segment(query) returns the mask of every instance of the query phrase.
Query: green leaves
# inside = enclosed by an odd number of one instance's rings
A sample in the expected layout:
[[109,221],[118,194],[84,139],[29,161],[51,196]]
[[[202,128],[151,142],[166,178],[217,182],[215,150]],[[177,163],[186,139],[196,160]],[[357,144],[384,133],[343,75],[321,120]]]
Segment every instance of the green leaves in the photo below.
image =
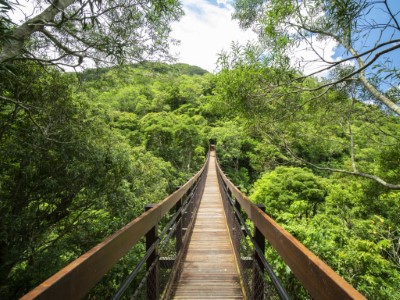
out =
[[294,217],[301,218],[306,218],[311,217],[317,213],[318,205],[324,202],[327,191],[324,185],[324,180],[314,175],[308,170],[299,168],[287,167],[277,167],[274,171],[264,174],[260,179],[255,182],[253,191],[250,197],[253,202],[266,205],[266,210],[270,215],[279,220],[282,213],[287,212],[291,213]]
[[[14,66],[16,71],[0,78],[0,204],[0,297],[7,299],[22,295],[74,259],[142,213],[146,204],[159,202],[203,165],[207,144],[205,133],[206,119],[196,114],[203,102],[198,99],[207,85],[208,79],[180,76],[178,71],[199,73],[200,69],[182,65],[175,67],[159,64],[119,68],[81,74],[82,84],[78,86],[74,76],[31,64],[22,63]],[[130,272],[127,263],[132,265],[142,248],[131,253],[117,269],[124,274],[111,272],[107,280],[99,286],[97,292],[110,295],[118,278]],[[179,82],[179,92],[186,100],[176,106],[174,112],[159,112],[168,107],[169,91],[165,91],[170,79]]]
[[[317,75],[326,79],[313,89],[323,91],[324,88],[345,85],[351,80],[353,85],[356,80],[362,85],[363,92],[369,94],[364,96],[364,100],[369,101],[373,98],[381,105],[398,115],[399,108],[395,101],[385,95],[385,90],[388,86],[393,87],[399,87],[399,77],[398,70],[393,66],[395,54],[399,47],[397,43],[400,36],[399,19],[399,11],[393,1],[377,2],[361,0],[313,0],[309,1],[249,0],[236,1],[234,18],[238,19],[241,25],[246,28],[253,27],[259,34],[259,46],[268,58],[268,66],[272,68],[283,69],[287,71],[297,70],[296,80],[286,80],[286,85],[300,92],[305,89],[301,83],[305,78]],[[339,74],[341,68],[348,68],[349,64],[354,67],[353,73],[342,74],[337,78],[327,78],[326,73],[331,72]],[[244,56],[233,49],[231,54],[239,61]],[[247,62],[248,67],[257,63]],[[363,95],[359,91],[358,98]],[[368,45],[362,41],[369,41]]]
[[191,117],[184,114],[180,115],[172,113],[163,112],[161,113],[155,113],[147,114],[141,121],[141,128],[145,135],[145,142],[146,148],[155,154],[169,161],[178,169],[183,170],[187,169],[188,174],[193,173],[201,164],[205,153],[200,154],[194,150],[200,145],[205,145],[203,127],[207,123],[202,117]]

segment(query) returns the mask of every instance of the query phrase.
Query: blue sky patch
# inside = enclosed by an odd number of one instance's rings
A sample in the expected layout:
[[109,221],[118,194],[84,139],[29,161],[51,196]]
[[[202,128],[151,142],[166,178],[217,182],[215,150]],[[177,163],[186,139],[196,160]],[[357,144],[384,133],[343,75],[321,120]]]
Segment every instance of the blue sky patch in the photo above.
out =
[[226,7],[226,4],[224,3],[228,3],[232,1],[215,0],[206,0],[210,3],[216,6],[221,7]]

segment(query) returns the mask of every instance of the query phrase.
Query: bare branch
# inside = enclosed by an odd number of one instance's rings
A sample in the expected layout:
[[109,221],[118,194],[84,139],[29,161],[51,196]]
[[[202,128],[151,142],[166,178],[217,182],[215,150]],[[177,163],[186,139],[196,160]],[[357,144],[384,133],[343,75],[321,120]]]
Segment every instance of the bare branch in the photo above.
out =
[[[357,59],[359,66],[358,73],[360,81],[369,92],[378,100],[383,103],[394,112],[398,115],[400,115],[400,107],[390,99],[383,94],[374,87],[368,80],[365,76],[365,69],[381,56],[385,53],[387,53],[399,48],[400,48],[400,44],[392,47],[384,50],[376,54],[374,58],[367,63],[363,63],[365,62],[360,58]],[[347,49],[354,55],[357,55],[357,53],[353,47],[347,45]]]
[[56,46],[61,49],[66,53],[70,55],[78,57],[80,60],[80,61],[82,60],[82,56],[79,54],[77,53],[81,53],[85,51],[74,51],[70,49],[63,44],[54,37],[50,32],[43,28],[43,29],[39,30],[46,35],[55,45]]
[[396,25],[396,29],[399,30],[400,30],[400,26],[396,18],[390,8],[387,2],[387,0],[384,0],[384,3],[389,14],[391,18],[394,22]]

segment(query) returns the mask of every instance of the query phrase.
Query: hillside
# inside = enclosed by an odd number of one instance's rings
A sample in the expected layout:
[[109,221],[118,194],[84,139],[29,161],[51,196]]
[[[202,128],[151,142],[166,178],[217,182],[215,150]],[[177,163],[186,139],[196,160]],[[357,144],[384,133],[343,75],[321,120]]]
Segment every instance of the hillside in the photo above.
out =
[[[0,295],[5,299],[20,296],[75,258],[142,213],[146,204],[160,201],[199,169],[203,162],[209,139],[216,139],[219,159],[225,171],[255,203],[263,203],[268,213],[336,271],[370,299],[397,299],[400,286],[398,241],[399,237],[400,193],[370,178],[356,175],[351,169],[354,161],[358,172],[373,175],[393,184],[400,179],[398,157],[400,124],[398,118],[377,107],[349,98],[339,90],[331,90],[323,101],[311,101],[313,94],[302,94],[272,101],[259,95],[260,85],[253,74],[238,73],[234,70],[212,75],[197,67],[181,64],[145,63],[111,68],[88,70],[78,74],[64,74],[50,68],[46,70],[31,64],[23,64],[15,70],[18,76],[10,75],[2,81],[3,95],[17,95],[24,107],[8,102],[2,102],[1,161],[0,193],[2,199],[1,286]],[[91,294],[110,297],[121,279],[127,274],[143,249],[138,246],[106,276]],[[266,251],[276,271],[291,294],[302,300],[308,297],[272,249]],[[263,69],[264,75],[272,70]]]

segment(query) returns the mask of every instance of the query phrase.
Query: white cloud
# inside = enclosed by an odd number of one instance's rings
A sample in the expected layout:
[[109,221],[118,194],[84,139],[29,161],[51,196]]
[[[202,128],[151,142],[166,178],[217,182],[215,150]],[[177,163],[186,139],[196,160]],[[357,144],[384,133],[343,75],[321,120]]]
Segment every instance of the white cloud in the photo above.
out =
[[227,2],[229,1],[225,0],[217,0],[217,4],[220,5],[220,4],[227,5]]
[[[257,38],[254,32],[248,31],[245,32],[241,30],[237,22],[231,20],[233,9],[226,1],[221,0],[217,1],[218,6],[204,0],[183,0],[183,7],[185,11],[185,15],[179,23],[173,24],[173,28],[172,37],[180,40],[182,42],[177,46],[171,46],[172,53],[179,52],[178,60],[181,62],[199,66],[211,72],[215,71],[218,54],[223,50],[229,50],[232,41],[238,42],[244,44]],[[225,4],[220,6],[218,4]]]
[[[172,37],[181,41],[180,45],[171,46],[171,53],[178,53],[178,61],[199,66],[211,72],[215,71],[218,54],[223,50],[229,51],[232,42],[238,42],[245,45],[248,41],[253,41],[257,39],[256,34],[250,30],[246,31],[241,30],[237,22],[231,19],[233,8],[228,0],[216,0],[213,5],[210,1],[202,0],[183,0],[183,7],[186,14],[179,23],[173,24],[173,28]],[[321,61],[318,54],[323,57],[326,61],[334,61],[335,49],[337,45],[335,41],[331,40],[313,41],[313,46],[318,55],[313,51],[309,44],[305,43],[301,43],[293,53],[292,62],[306,74],[310,74],[327,66],[328,64]],[[319,76],[326,76],[328,72],[322,72]]]
[[[171,45],[171,53],[178,53],[178,61],[199,66],[211,72],[216,69],[216,62],[219,54],[223,50],[229,51],[232,42],[238,42],[244,44],[257,39],[256,34],[250,30],[246,31],[241,30],[237,22],[231,19],[232,14],[234,10],[230,0],[213,0],[214,4],[206,0],[182,0],[185,13],[180,22],[173,24],[173,28],[172,37],[181,41],[180,45]],[[309,74],[328,65],[322,62],[316,63],[318,57],[306,43],[301,43],[293,54],[293,62],[302,68],[305,74]],[[329,61],[333,61],[336,44],[332,39],[325,41],[314,41],[313,45],[320,55]],[[13,19],[18,24],[22,23],[25,19],[26,15],[30,16],[34,11],[34,6],[28,1],[22,1],[21,5],[18,9],[14,10]],[[318,76],[323,76],[327,74],[326,71]]]

